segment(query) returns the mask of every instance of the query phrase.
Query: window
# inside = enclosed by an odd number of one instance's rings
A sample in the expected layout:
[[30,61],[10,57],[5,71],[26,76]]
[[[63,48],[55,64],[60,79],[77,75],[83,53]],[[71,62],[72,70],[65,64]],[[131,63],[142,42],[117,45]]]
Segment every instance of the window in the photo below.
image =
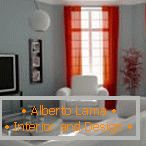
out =
[[[77,49],[73,49],[73,51],[78,51],[78,50],[77,46],[79,46],[78,43],[81,43],[81,49],[82,59],[81,57],[82,65],[82,75],[96,75],[98,78],[98,83],[102,85],[103,83],[103,47],[105,47],[107,43],[107,48],[108,46],[108,12],[107,14],[105,10],[104,14],[101,7],[94,8],[96,7],[82,7],[81,10],[81,14],[80,14],[77,12],[73,12],[72,15],[72,47]],[[73,64],[75,65],[78,63],[74,62]],[[76,57],[74,60],[77,61],[78,61]],[[74,52],[73,54],[78,54]]]

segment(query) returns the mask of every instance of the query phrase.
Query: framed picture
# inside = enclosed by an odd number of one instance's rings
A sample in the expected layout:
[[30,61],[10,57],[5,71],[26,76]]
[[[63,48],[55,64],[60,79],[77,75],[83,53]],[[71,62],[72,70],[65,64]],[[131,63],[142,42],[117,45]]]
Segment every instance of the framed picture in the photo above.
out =
[[29,39],[29,51],[30,55],[29,53],[30,59],[30,82],[33,83],[42,83],[42,40],[38,39]]
[[32,44],[32,49],[33,53],[39,53],[40,51],[40,42],[39,41],[36,41],[32,42],[31,46]]
[[32,75],[32,79],[34,82],[37,81],[35,82],[40,81],[41,77],[40,79],[40,71],[38,70],[34,70]]
[[32,66],[35,67],[40,67],[40,57],[36,56],[33,56],[32,59],[32,64],[33,62]]

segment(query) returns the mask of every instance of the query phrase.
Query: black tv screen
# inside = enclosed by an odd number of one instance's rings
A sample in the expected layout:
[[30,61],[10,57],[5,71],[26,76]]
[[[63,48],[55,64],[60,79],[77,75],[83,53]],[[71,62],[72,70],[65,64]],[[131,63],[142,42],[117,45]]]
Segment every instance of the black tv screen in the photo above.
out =
[[11,92],[16,91],[17,87],[17,75],[16,70],[17,72],[16,67],[16,55],[8,55],[0,54],[0,93]]

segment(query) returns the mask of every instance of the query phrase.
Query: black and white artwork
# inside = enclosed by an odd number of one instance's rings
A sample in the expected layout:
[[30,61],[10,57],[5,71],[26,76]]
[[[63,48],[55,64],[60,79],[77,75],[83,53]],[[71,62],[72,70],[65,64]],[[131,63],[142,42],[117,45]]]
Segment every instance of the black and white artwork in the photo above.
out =
[[30,55],[30,82],[33,83],[41,83],[42,81],[42,40],[38,39],[29,39],[29,43]]

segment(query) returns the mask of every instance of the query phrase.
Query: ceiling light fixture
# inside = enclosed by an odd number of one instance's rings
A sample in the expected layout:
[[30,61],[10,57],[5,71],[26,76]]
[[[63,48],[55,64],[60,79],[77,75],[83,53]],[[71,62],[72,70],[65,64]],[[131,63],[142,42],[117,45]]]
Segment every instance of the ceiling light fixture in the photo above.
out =
[[39,9],[39,7],[36,1],[37,0],[34,0],[35,10],[31,16],[29,18],[29,24],[32,29],[33,30],[39,32],[43,32],[47,31],[51,23],[51,20],[49,14],[45,11],[41,9]]

